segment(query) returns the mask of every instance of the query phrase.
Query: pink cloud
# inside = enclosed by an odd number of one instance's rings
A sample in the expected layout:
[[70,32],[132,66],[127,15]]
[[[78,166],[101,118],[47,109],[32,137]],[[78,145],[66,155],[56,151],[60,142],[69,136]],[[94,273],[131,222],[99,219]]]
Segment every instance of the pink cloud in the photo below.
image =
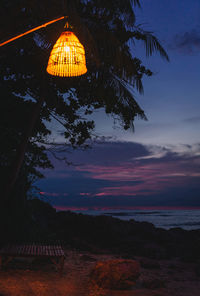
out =
[[53,206],[56,210],[61,211],[68,211],[66,210],[71,211],[86,211],[89,209],[86,207],[80,207],[66,206],[59,206],[55,205]]
[[123,185],[119,187],[117,186],[109,187],[105,187],[101,188],[99,192],[96,194],[93,195],[97,197],[106,196],[128,196],[149,195],[149,193],[154,194],[152,193],[156,193],[160,190],[157,188],[151,188],[145,189],[144,185],[142,184],[138,185],[128,186],[123,186]]
[[80,195],[81,196],[91,196],[91,193],[85,193],[81,192]]
[[40,192],[41,195],[47,196],[51,196],[55,197],[61,195],[59,193],[49,192],[51,193],[47,192]]
[[53,197],[64,196],[68,196],[68,193],[62,193],[48,192],[39,192],[40,195],[49,196]]
[[106,191],[105,192],[101,192],[96,194],[94,194],[94,196],[98,197],[101,196],[99,197],[103,196],[106,196],[111,194],[109,193],[108,192],[109,188],[103,188],[101,189]]
[[[191,178],[200,177],[200,172],[198,171],[195,172],[193,167],[191,163],[186,165],[185,161],[181,160],[176,160],[176,162],[168,161],[170,162],[161,162],[142,164],[139,162],[126,162],[116,166],[94,165],[86,165],[81,167],[77,167],[76,169],[83,172],[90,173],[92,179],[104,180],[117,182],[121,182],[122,184],[121,186],[114,186],[101,188],[95,195],[97,197],[109,195],[116,196],[129,196],[144,195],[155,194],[160,192],[166,188],[181,186],[191,182]],[[123,186],[123,182],[134,182],[133,185],[128,186],[124,184]]]
[[170,180],[174,177],[187,177],[200,176],[200,172],[194,172],[194,167],[190,168],[182,162],[157,163],[153,163],[142,165],[139,163],[126,162],[128,163],[123,163],[118,166],[110,166],[92,165],[88,165],[76,168],[76,170],[84,172],[88,172],[92,173],[92,178],[97,179],[113,181],[138,181],[152,179],[154,176],[158,179],[166,178],[170,178]]

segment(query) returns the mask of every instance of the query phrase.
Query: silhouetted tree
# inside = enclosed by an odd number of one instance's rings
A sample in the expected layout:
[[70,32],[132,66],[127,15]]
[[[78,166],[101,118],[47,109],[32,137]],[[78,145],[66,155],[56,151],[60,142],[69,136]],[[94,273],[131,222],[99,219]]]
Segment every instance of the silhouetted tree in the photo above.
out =
[[[26,30],[62,15],[67,15],[70,23],[73,27],[76,34],[85,47],[87,60],[88,73],[84,76],[73,78],[55,78],[46,74],[45,70],[51,48],[61,33],[64,23],[59,22],[4,47],[0,48],[0,81],[1,95],[4,99],[9,98],[11,107],[17,106],[16,113],[9,117],[9,124],[14,133],[5,127],[3,143],[4,148],[2,156],[6,159],[5,165],[8,169],[4,172],[10,171],[11,160],[16,152],[17,146],[22,139],[32,109],[36,108],[38,115],[33,121],[32,126],[27,133],[25,141],[28,145],[26,154],[22,151],[21,156],[25,155],[24,164],[20,173],[27,172],[25,168],[30,167],[33,171],[36,166],[44,167],[50,165],[45,155],[44,149],[39,143],[48,141],[48,136],[51,132],[45,122],[56,120],[63,126],[64,130],[65,143],[75,148],[84,144],[86,140],[91,138],[95,123],[89,119],[88,115],[92,114],[94,110],[104,108],[106,113],[117,116],[124,129],[132,128],[135,117],[147,118],[135,99],[133,90],[136,89],[142,93],[143,89],[142,81],[143,77],[152,75],[151,70],[145,67],[139,59],[133,55],[132,50],[135,41],[139,40],[145,43],[147,57],[157,51],[164,59],[168,60],[167,54],[156,38],[149,32],[145,31],[136,25],[134,6],[140,6],[139,0],[67,0],[33,0],[29,1],[21,0],[6,1],[2,0],[0,14],[0,39],[4,40]],[[5,107],[3,111],[7,115],[10,109]],[[20,129],[14,124],[18,120],[20,124]],[[30,169],[28,175],[32,176]],[[3,130],[6,124],[2,124]],[[35,175],[39,174],[34,171]]]
[[[2,87],[1,92],[0,124],[1,137],[0,154],[0,164],[1,162],[0,171],[2,185],[6,182],[10,167],[16,156],[16,147],[18,147],[23,139],[23,136],[26,130],[28,120],[29,120],[30,111],[35,104],[29,100],[23,100],[12,94]],[[33,131],[32,135],[27,144],[27,151],[25,155],[25,158],[18,177],[18,181],[15,187],[15,191],[12,197],[18,203],[25,200],[29,192],[30,196],[31,194],[30,189],[36,180],[43,177],[42,173],[37,169],[42,168],[51,168],[52,166],[46,154],[46,147],[43,145],[38,145],[37,142],[45,138],[48,133],[48,131],[40,119],[36,127]]]

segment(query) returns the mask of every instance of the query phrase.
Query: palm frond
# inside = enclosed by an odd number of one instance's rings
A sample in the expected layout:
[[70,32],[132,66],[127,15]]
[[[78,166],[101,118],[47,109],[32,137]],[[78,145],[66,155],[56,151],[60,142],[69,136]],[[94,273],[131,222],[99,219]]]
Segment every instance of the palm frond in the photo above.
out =
[[140,0],[131,0],[132,3],[136,6],[141,7]]
[[159,52],[160,56],[166,60],[169,61],[169,57],[157,38],[150,32],[149,31],[145,31],[139,28],[137,28],[133,33],[132,31],[132,36],[138,40],[140,40],[144,41],[145,45],[146,53],[147,56],[153,56],[151,55],[155,52]]
[[134,94],[134,86],[133,86],[129,83],[123,79],[114,74],[112,74],[112,78],[110,82],[111,85],[117,90],[117,94],[119,99],[124,106],[128,107],[130,112],[129,115],[130,116],[128,120],[133,121],[135,116],[139,116],[141,118],[145,120],[147,120],[146,116],[145,116],[144,112],[136,101]]

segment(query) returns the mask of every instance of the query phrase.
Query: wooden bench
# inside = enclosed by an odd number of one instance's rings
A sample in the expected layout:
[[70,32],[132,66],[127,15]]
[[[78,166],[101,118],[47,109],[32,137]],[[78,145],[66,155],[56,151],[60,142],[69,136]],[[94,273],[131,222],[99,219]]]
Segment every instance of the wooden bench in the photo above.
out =
[[49,258],[56,266],[61,275],[62,274],[64,266],[65,255],[63,250],[61,246],[59,245],[47,245],[29,244],[26,244],[22,245],[8,245],[0,249],[0,270],[4,264],[5,265],[14,258],[19,257],[32,257]]

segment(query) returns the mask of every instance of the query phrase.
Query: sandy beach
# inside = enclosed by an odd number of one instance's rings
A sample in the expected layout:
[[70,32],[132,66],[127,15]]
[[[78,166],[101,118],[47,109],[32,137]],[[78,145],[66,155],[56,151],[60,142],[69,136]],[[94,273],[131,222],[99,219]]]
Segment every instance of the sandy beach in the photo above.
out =
[[110,290],[104,289],[90,282],[90,273],[97,261],[102,261],[112,259],[121,258],[116,256],[108,254],[94,254],[86,252],[78,252],[73,250],[65,249],[66,258],[62,277],[56,270],[54,265],[48,261],[34,260],[36,261],[19,260],[15,259],[9,263],[7,267],[0,271],[0,296],[83,296],[161,296],[166,296],[170,295],[177,296],[198,296],[200,288],[200,277],[195,271],[194,264],[190,263],[184,263],[178,260],[156,260],[139,257],[134,258],[139,261],[141,265],[141,275],[134,287],[129,290]]

